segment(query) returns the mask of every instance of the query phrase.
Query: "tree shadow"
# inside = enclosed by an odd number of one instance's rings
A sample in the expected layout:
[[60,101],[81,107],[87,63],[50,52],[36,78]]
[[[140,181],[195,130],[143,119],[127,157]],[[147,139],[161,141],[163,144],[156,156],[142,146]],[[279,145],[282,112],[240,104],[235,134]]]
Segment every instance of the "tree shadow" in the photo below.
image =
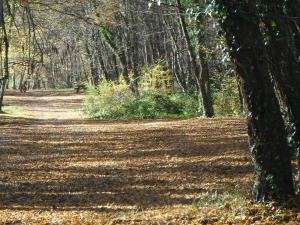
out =
[[[51,210],[64,210],[69,211],[76,210],[107,211],[135,209],[147,209],[151,208],[194,204],[200,196],[212,190],[220,193],[238,185],[247,186],[253,173],[253,168],[250,157],[247,151],[247,143],[243,120],[199,120],[197,124],[192,121],[130,121],[120,122],[72,120],[18,120],[13,121],[9,118],[3,117],[1,122],[0,143],[0,155],[1,159],[0,172],[0,209],[19,210],[30,210],[34,209]],[[220,121],[228,125],[220,127]]]

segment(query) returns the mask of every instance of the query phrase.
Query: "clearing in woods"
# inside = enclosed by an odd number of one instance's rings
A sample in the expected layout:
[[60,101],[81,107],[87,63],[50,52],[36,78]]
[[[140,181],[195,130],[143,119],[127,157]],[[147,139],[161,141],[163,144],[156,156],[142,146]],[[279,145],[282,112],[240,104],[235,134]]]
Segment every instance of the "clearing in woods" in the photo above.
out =
[[98,121],[83,119],[78,111],[84,96],[64,93],[38,92],[27,93],[25,96],[12,92],[5,98],[5,104],[19,107],[23,109],[12,116],[2,114],[0,120],[0,223],[47,224],[98,224],[111,222],[117,224],[131,222],[150,224],[162,221],[191,221],[195,217],[186,215],[195,210],[199,199],[208,193],[219,194],[229,190],[245,188],[252,186],[253,171],[251,159],[247,151],[247,138],[244,119],[208,119],[171,120],[123,121]]

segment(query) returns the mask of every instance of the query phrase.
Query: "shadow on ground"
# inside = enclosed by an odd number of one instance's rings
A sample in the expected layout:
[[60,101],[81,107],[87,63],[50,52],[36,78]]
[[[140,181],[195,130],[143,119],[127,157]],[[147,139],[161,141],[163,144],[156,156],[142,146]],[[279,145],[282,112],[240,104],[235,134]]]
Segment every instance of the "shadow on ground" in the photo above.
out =
[[1,117],[0,146],[1,163],[0,168],[0,209],[19,210],[43,209],[50,210],[64,210],[68,211],[77,210],[106,211],[168,207],[194,204],[200,196],[208,191],[216,191],[220,192],[238,186],[247,186],[252,178],[253,168],[247,150],[244,120],[238,119],[193,120],[181,121],[172,120],[164,121],[99,122],[80,120],[54,120],[18,119],[7,117]]

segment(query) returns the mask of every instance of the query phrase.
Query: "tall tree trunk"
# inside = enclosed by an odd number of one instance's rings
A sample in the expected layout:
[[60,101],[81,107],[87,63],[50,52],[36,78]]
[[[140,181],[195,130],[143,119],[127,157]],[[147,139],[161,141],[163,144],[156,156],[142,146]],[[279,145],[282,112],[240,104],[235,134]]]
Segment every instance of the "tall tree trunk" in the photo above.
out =
[[204,57],[201,52],[199,56],[200,58],[200,62],[202,66],[202,74],[200,80],[202,98],[202,102],[205,116],[210,117],[214,116],[213,103],[211,91],[211,88],[209,76],[209,71],[207,63]]
[[[1,78],[2,84],[2,89],[0,95],[0,112],[2,111],[4,94],[5,94],[6,82],[9,78],[9,69],[8,62],[9,46],[9,42],[7,34],[5,21],[4,12],[4,1],[2,0],[0,2],[0,25],[2,30],[4,46],[4,57],[3,64],[5,65],[0,67],[4,69],[4,75],[2,79]],[[1,45],[1,49],[2,49],[2,43],[0,43]],[[1,50],[1,54],[2,54],[2,50]]]
[[104,59],[102,53],[103,55],[102,51],[103,53],[103,47],[99,36],[97,40],[98,42],[97,50],[97,55],[100,67],[101,70],[103,74],[102,79],[104,78],[107,81],[111,81],[112,79],[112,77],[110,77],[109,72],[108,74],[107,68],[104,62]]
[[14,72],[13,79],[13,83],[12,87],[15,91],[17,89],[16,84],[16,75]]
[[[300,167],[300,74],[299,53],[300,55],[299,36],[300,30],[296,31],[294,21],[288,20],[285,18],[297,16],[295,15],[290,15],[295,8],[300,10],[300,4],[299,0],[297,5],[295,0],[289,0],[290,5],[288,5],[288,14],[286,14],[286,2],[278,0],[265,0],[261,2],[264,12],[264,21],[266,25],[269,38],[268,54],[271,72],[278,88],[282,99],[287,109],[290,123],[292,128],[291,134],[295,143],[298,153],[298,170]],[[293,6],[293,9],[289,8]],[[291,4],[293,2],[296,4]]]
[[1,90],[0,97],[0,112],[4,111],[3,110],[3,102],[5,90],[6,83],[6,79],[4,79],[0,81],[0,92]]
[[133,77],[132,84],[131,84],[134,91],[135,96],[139,96],[139,88],[138,83],[140,74],[139,73],[139,67],[138,69],[139,63],[139,40],[137,34],[138,36],[138,27],[134,24],[138,24],[137,21],[136,16],[134,11],[132,9],[131,16],[131,22],[133,25],[132,24],[131,41],[132,55],[132,59]]
[[[290,155],[286,139],[286,134],[283,121],[273,85],[269,76],[267,64],[265,60],[265,55],[264,46],[259,29],[259,21],[255,16],[257,13],[255,2],[249,2],[236,0],[232,1],[223,0],[218,2],[216,9],[223,15],[220,21],[222,27],[226,34],[225,35],[229,48],[231,48],[230,54],[236,65],[238,74],[240,79],[240,84],[248,111],[247,115],[250,149],[253,155],[255,164],[255,170],[257,178],[253,193],[256,200],[262,201],[269,200],[283,200],[287,197],[294,194]],[[225,16],[222,12],[226,11]]]
[[93,83],[94,86],[97,86],[99,83],[99,76],[97,72],[97,68],[95,64],[95,60],[93,55],[88,45],[88,43],[86,43],[86,51],[89,58],[90,66],[91,79]]
[[176,43],[174,32],[171,31],[172,28],[171,27],[168,23],[164,15],[163,17],[163,22],[164,28],[169,36],[171,43],[172,48],[171,57],[172,66],[171,68],[173,75],[175,78],[178,84],[181,88],[184,93],[188,92],[188,88],[186,84],[187,77],[185,72],[182,70],[179,58],[179,47],[177,41]]
[[186,41],[188,51],[190,58],[191,64],[194,70],[195,77],[197,81],[198,89],[199,92],[200,105],[202,105],[203,111],[203,115],[207,117],[213,117],[214,115],[213,107],[212,102],[211,96],[208,96],[211,94],[206,87],[209,85],[207,81],[208,71],[208,69],[204,75],[205,71],[204,70],[205,65],[201,64],[204,62],[204,58],[200,61],[200,65],[197,64],[197,59],[195,51],[193,48],[188,32],[187,27],[187,25],[183,14],[184,10],[180,0],[176,0],[178,9],[179,9],[179,16],[180,22],[183,32],[185,41]]

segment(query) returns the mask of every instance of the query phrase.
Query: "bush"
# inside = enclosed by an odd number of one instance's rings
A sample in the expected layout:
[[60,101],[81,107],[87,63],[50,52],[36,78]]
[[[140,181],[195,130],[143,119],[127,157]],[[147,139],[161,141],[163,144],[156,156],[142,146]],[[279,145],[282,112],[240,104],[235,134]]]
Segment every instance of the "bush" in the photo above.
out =
[[85,101],[85,112],[91,117],[99,119],[143,119],[166,118],[186,118],[198,116],[198,99],[196,95],[192,95],[181,93],[172,93],[172,77],[169,71],[165,69],[163,62],[159,62],[156,65],[143,69],[143,76],[139,83],[140,96],[137,97],[132,94],[128,86],[121,80],[119,84],[105,81],[100,84],[96,89],[91,87],[88,91],[88,95]]
[[124,112],[126,112],[126,118],[136,119],[155,118],[185,118],[192,117],[197,115],[197,107],[190,107],[195,101],[193,96],[186,95],[180,94],[172,94],[150,93],[149,92],[124,105]]
[[143,77],[141,79],[139,83],[139,88],[142,94],[145,93],[153,92],[168,93],[171,91],[173,83],[173,79],[171,74],[169,70],[166,69],[164,65],[166,63],[163,61],[159,61],[158,63],[152,66],[144,68],[142,72],[143,73]]
[[170,97],[168,95],[156,94],[147,93],[131,101],[124,105],[125,113],[126,113],[126,117],[131,117],[139,119],[152,118],[159,118],[172,117],[172,115],[174,115],[179,114],[181,110],[179,105],[171,101]]
[[[140,82],[140,96],[137,97],[133,95],[129,87],[128,87],[123,80],[118,83],[103,81],[96,89],[90,86],[85,102],[85,112],[91,117],[99,119],[143,119],[166,118],[188,118],[200,116],[198,96],[196,94],[174,93],[171,86],[169,85],[171,82],[168,78],[168,72],[163,70],[164,66],[158,65],[150,68],[145,72],[145,76]],[[232,77],[228,77],[223,83],[219,90],[215,92],[214,99],[214,108],[217,116],[237,116],[241,114],[239,95],[238,88],[235,79]],[[159,75],[165,78],[161,84],[159,81]]]
[[99,119],[143,119],[166,118],[187,118],[197,116],[197,98],[191,95],[183,94],[160,93],[156,92],[146,92],[138,97],[134,97],[130,92],[126,85],[120,84],[115,84],[104,82],[96,90],[90,89],[89,94],[85,101],[85,112],[91,117]]
[[104,81],[96,88],[90,87],[88,90],[88,95],[85,100],[84,105],[85,106],[84,110],[89,116],[100,119],[117,119],[121,117],[124,113],[122,112],[124,104],[129,102],[134,98],[129,88],[126,84],[122,83],[118,84],[111,82]]
[[185,118],[190,118],[199,116],[202,113],[198,111],[199,109],[199,100],[197,95],[195,94],[188,94],[182,93],[178,93],[176,94],[172,94],[171,97],[172,100],[181,106],[182,110],[180,117]]
[[238,87],[236,82],[234,78],[228,78],[224,83],[221,90],[215,94],[214,99],[214,104],[215,114],[218,116],[236,116],[241,115],[241,111],[239,95]]

